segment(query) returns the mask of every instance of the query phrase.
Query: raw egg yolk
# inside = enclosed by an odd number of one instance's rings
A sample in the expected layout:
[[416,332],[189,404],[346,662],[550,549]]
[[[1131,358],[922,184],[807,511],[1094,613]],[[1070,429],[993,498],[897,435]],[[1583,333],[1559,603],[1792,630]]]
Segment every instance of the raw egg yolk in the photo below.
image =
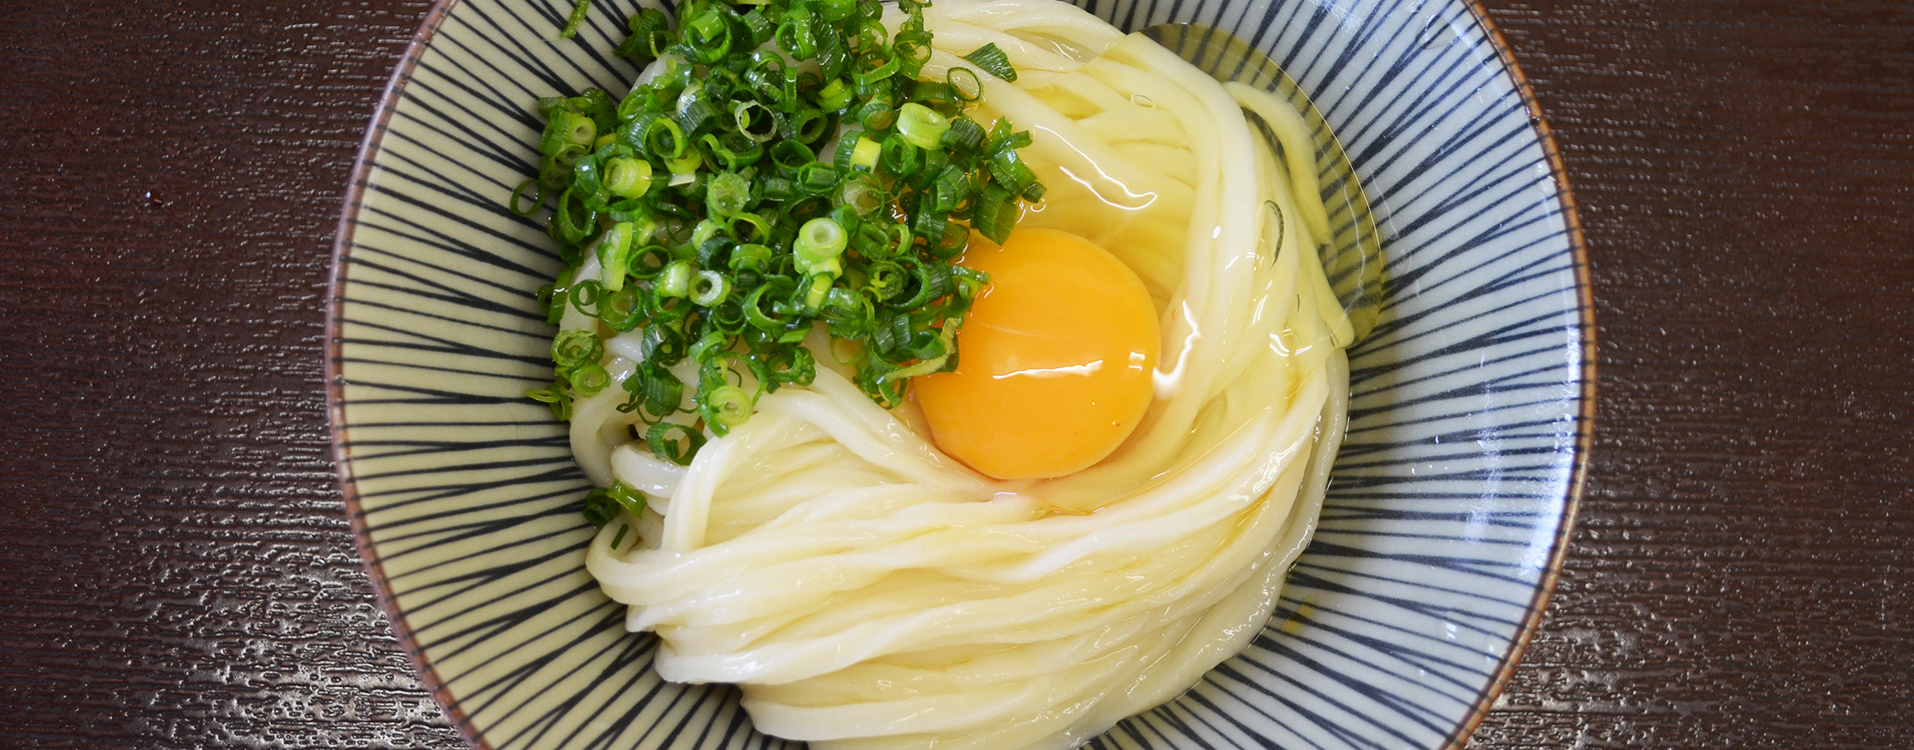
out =
[[1111,454],[1135,428],[1152,399],[1152,374],[1160,353],[1159,324],[1150,297],[1135,273],[1105,250],[1073,234],[1054,229],[1028,228],[1015,231],[1001,247],[976,239],[959,262],[990,275],[990,284],[978,297],[957,337],[959,365],[954,372],[919,377],[913,387],[938,447],[982,473],[1001,479],[1055,478],[1087,468]]

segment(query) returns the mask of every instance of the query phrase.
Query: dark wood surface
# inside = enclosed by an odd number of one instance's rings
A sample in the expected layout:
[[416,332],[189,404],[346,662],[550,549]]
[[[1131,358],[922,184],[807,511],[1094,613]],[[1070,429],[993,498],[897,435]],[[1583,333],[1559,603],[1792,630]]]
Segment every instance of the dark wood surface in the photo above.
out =
[[[420,0],[4,3],[0,21],[0,415],[0,747],[461,748],[396,647],[351,546],[328,452],[320,358],[329,249],[348,170],[387,75],[426,7]],[[1538,636],[1471,748],[1914,748],[1914,386],[1914,4],[1865,0],[1814,3],[1707,0],[1495,0],[1490,7],[1532,81],[1560,142],[1587,232],[1597,304],[1600,402],[1589,483],[1560,584]]]

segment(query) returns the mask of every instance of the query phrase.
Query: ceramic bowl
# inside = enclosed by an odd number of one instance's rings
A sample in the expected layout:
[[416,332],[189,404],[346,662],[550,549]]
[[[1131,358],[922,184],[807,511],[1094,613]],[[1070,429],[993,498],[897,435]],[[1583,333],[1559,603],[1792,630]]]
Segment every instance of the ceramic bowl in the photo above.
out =
[[[1558,571],[1585,467],[1592,408],[1592,329],[1586,265],[1561,163],[1520,71],[1479,7],[1463,0],[1083,1],[1087,8],[1125,29],[1188,21],[1227,30],[1277,60],[1314,102],[1342,142],[1371,202],[1388,266],[1381,323],[1352,350],[1352,420],[1314,540],[1295,565],[1277,612],[1245,653],[1224,663],[1178,700],[1121,724],[1092,746],[1135,748],[1439,748],[1459,745],[1489,707],[1534,629]],[[348,511],[373,584],[426,684],[473,743],[488,748],[731,748],[789,744],[754,733],[731,688],[666,684],[649,667],[656,640],[624,632],[624,609],[602,595],[582,564],[592,530],[578,513],[587,482],[571,461],[565,428],[522,392],[550,383],[549,329],[533,295],[561,267],[539,224],[504,209],[512,188],[535,170],[536,98],[596,86],[621,93],[637,71],[612,53],[633,0],[598,0],[576,41],[556,40],[569,0],[440,0],[404,54],[366,138],[338,234],[327,365],[337,457]]]

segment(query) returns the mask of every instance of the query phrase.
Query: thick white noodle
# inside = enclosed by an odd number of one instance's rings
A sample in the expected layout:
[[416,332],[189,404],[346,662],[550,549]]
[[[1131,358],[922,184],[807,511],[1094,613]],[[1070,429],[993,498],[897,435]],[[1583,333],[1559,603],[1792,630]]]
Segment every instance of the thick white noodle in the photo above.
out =
[[[825,748],[1065,748],[1176,695],[1263,630],[1289,567],[1311,533],[1345,423],[1348,373],[1338,333],[1348,325],[1327,286],[1315,248],[1327,237],[1303,120],[1266,93],[1224,87],[1144,37],[1123,35],[1078,9],[1048,0],[940,1],[925,14],[938,46],[925,74],[937,77],[981,43],[995,42],[1021,71],[1016,85],[988,77],[977,118],[1009,117],[1036,140],[1024,155],[1051,190],[1022,225],[1067,228],[1097,242],[1139,273],[1159,310],[1164,335],[1156,398],[1136,433],[1106,462],[1068,477],[1040,482],[992,482],[943,455],[913,425],[914,411],[879,409],[835,368],[821,343],[816,383],[763,396],[753,417],[680,468],[633,446],[621,387],[576,403],[572,438],[581,466],[600,485],[617,479],[651,496],[646,513],[612,522],[589,548],[587,566],[610,597],[629,606],[627,626],[660,636],[655,667],[669,681],[738,683],[758,729]],[[641,354],[634,340],[602,329],[614,378],[629,376]],[[1250,129],[1243,107],[1269,122],[1283,144],[1281,156]],[[590,330],[595,321],[568,313],[560,327]],[[614,551],[610,542],[633,528],[639,533]],[[579,278],[598,275],[589,260]]]

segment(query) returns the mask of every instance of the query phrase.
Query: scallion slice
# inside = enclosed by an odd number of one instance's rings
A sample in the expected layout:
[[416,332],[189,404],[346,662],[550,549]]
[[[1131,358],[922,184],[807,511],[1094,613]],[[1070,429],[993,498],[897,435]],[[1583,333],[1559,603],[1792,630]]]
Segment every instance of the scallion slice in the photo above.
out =
[[952,125],[950,120],[925,106],[914,102],[905,104],[898,110],[897,125],[898,133],[906,140],[921,149],[936,149],[940,147],[942,138]]
[[1017,78],[1017,73],[1010,63],[1006,54],[992,42],[985,45],[964,56],[964,59],[976,64],[982,70],[996,77],[1008,82],[1015,82]]

